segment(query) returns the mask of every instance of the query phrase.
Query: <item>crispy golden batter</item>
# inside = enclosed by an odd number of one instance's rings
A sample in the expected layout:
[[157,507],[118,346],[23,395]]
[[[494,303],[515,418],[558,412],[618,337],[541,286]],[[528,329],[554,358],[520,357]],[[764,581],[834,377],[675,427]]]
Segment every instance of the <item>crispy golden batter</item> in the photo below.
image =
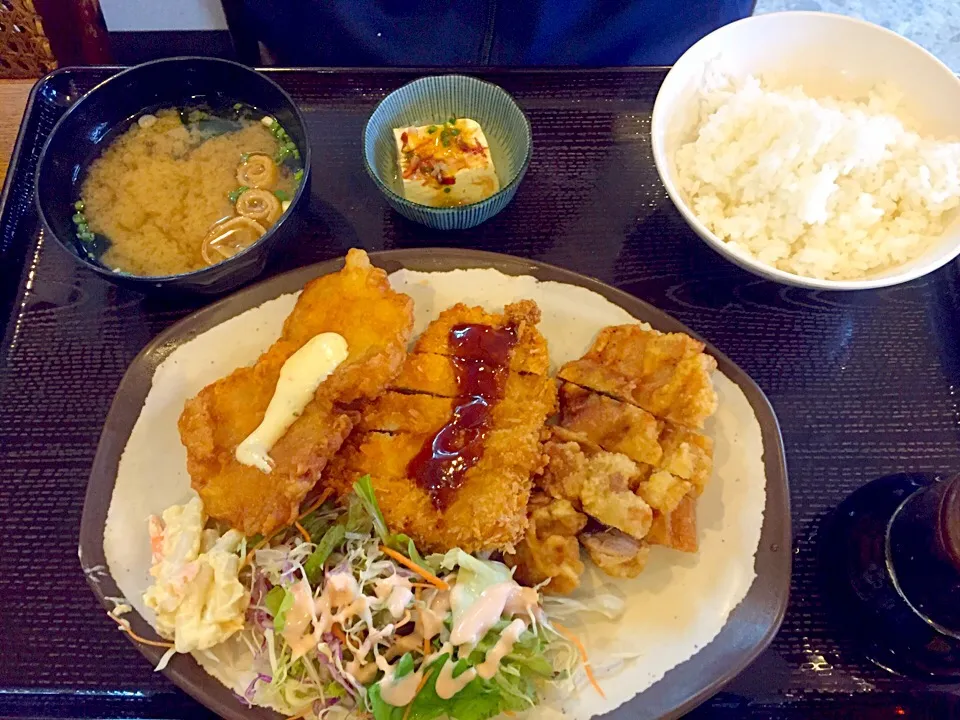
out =
[[456,369],[452,359],[446,356],[431,354],[409,354],[403,365],[399,374],[391,383],[390,387],[397,390],[430,394],[442,397],[455,397],[461,394],[457,379]]
[[594,564],[607,574],[615,577],[630,578],[637,577],[645,567],[649,553],[649,545],[614,529],[607,529],[602,531],[585,531],[580,536],[580,540]]
[[365,408],[355,429],[361,432],[379,431],[393,433],[402,432],[420,434],[435,433],[450,420],[456,402],[455,398],[437,397],[430,395],[400,393],[395,391],[388,391]]
[[538,481],[547,493],[554,497],[569,500],[573,505],[605,525],[616,528],[638,539],[642,539],[650,529],[653,516],[651,507],[630,489],[631,480],[638,472],[637,464],[623,454],[600,451],[588,454],[578,442],[564,442],[550,441],[545,444],[548,461],[542,477]]
[[656,468],[665,470],[692,483],[695,496],[700,495],[711,475],[713,466],[713,440],[706,435],[672,423],[666,423],[659,440],[664,455]]
[[424,552],[444,552],[456,546],[468,552],[511,548],[521,540],[526,528],[526,509],[531,487],[530,475],[542,465],[542,452],[536,433],[518,433],[515,429],[491,430],[485,441],[483,454],[475,466],[467,470],[451,504],[441,511],[436,508],[428,494],[409,477],[408,466],[433,434],[353,433],[330,464],[323,478],[340,495],[348,494],[355,480],[369,473],[386,520],[392,530],[410,535]]
[[668,514],[656,513],[651,529],[646,538],[647,542],[657,545],[662,545],[685,552],[695,553],[698,548],[696,517],[696,501],[692,496],[688,495],[682,499],[673,512]]
[[510,370],[546,375],[549,369],[549,357],[546,341],[536,328],[541,316],[538,306],[532,300],[522,300],[505,306],[503,314],[489,313],[479,307],[470,307],[461,303],[444,310],[435,321],[426,328],[417,341],[413,351],[417,353],[430,353],[449,356],[453,354],[449,341],[449,333],[454,326],[462,324],[479,324],[499,328],[513,325],[516,329],[518,341],[511,355]]
[[587,516],[577,511],[569,501],[552,498],[541,492],[534,492],[530,499],[528,508],[529,524],[523,541],[517,545],[515,554],[506,554],[504,558],[509,566],[516,568],[514,578],[523,585],[534,586],[549,580],[543,591],[549,594],[568,594],[579,586],[584,567],[580,559],[580,552],[577,535],[587,524]]
[[560,411],[559,424],[563,427],[582,434],[606,450],[621,453],[638,462],[656,466],[662,455],[659,439],[663,423],[643,409],[588,390],[572,383],[563,383],[560,389]]
[[[447,397],[392,391],[388,391],[364,410],[358,429],[367,431],[406,432],[437,432],[450,418],[457,399]],[[515,373],[509,373],[505,382],[503,397],[492,406],[491,413],[492,426],[501,429],[516,427],[520,430],[537,430],[556,409],[556,387],[552,379],[545,376]]]
[[509,549],[522,539],[527,524],[526,507],[532,484],[531,476],[542,469],[544,457],[539,435],[547,418],[557,410],[556,382],[543,375],[507,371],[501,398],[492,403],[481,455],[476,464],[466,471],[451,503],[441,510],[436,507],[428,493],[419,486],[409,464],[442,427],[450,421],[460,393],[454,359],[437,353],[449,351],[445,338],[453,326],[460,323],[488,324],[495,328],[515,323],[519,339],[510,354],[510,367],[536,368],[535,359],[547,368],[546,343],[533,324],[539,317],[539,309],[529,300],[510,305],[503,315],[486,313],[480,309],[454,306],[426,329],[415,347],[426,350],[410,355],[391,390],[366,408],[357,428],[324,476],[340,495],[347,493],[358,476],[370,474],[388,525],[413,537],[420,547],[441,552],[457,545],[467,551]]
[[[413,302],[409,297],[391,290],[384,271],[372,267],[365,252],[351,249],[342,271],[313,280],[305,287],[284,326],[282,336],[250,367],[241,368],[208,386],[187,402],[179,421],[180,437],[187,451],[187,469],[209,515],[249,535],[268,533],[295,520],[300,503],[351,429],[357,413],[344,408],[348,404],[376,397],[400,369],[413,327]],[[271,399],[284,362],[308,340],[321,332],[337,332],[347,340],[349,356],[321,385],[300,416],[270,451],[276,466],[270,474],[235,461],[235,447],[258,426]]]
[[717,398],[709,376],[716,367],[716,361],[704,352],[703,344],[682,333],[662,333],[643,329],[639,324],[607,327],[599,333],[592,347],[583,358],[565,364],[558,373],[559,378],[637,405],[657,417],[701,429],[705,420],[716,410]]

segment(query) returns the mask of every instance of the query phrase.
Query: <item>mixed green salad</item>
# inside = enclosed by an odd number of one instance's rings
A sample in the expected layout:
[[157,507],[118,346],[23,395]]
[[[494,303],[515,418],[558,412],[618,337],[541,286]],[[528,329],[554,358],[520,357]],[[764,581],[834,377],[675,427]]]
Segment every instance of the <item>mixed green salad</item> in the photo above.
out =
[[[454,549],[444,554],[422,555],[408,536],[389,532],[368,477],[363,477],[344,506],[321,498],[291,526],[268,538],[241,540],[235,550],[236,572],[224,586],[227,600],[218,607],[238,609],[238,590],[241,585],[242,630],[230,632],[252,652],[252,679],[241,697],[246,703],[282,708],[295,718],[371,714],[375,720],[431,720],[442,716],[457,720],[479,720],[529,709],[551,687],[570,691],[580,666],[593,678],[578,640],[546,615],[538,590],[517,585],[506,565]],[[171,536],[174,518],[164,513],[167,532],[159,521],[151,527],[156,562],[163,560],[164,548],[185,546],[183,539]],[[165,580],[197,576],[182,564],[169,572],[155,565],[156,582],[145,599]],[[226,534],[207,543],[212,549],[225,547]],[[177,650],[203,649],[202,645],[183,646],[176,632]],[[208,612],[218,604],[208,599],[202,603]],[[183,607],[185,593],[181,588],[176,601]],[[229,611],[218,618],[222,629]]]

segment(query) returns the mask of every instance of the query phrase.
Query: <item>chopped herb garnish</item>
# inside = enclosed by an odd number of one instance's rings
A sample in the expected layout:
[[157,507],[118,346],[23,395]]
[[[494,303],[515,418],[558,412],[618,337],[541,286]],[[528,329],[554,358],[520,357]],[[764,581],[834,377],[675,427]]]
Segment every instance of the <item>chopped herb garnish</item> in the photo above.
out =
[[455,125],[456,121],[456,118],[452,116],[446,121],[451,125]]
[[427,128],[427,132],[430,134],[434,133],[438,130],[436,125],[432,125]]
[[302,180],[304,173],[303,169],[297,169],[294,173],[293,177],[295,181],[299,183]]
[[73,223],[80,225],[85,222],[85,216],[81,213],[77,213],[72,216]]
[[456,136],[460,134],[460,130],[455,128],[450,130],[450,134],[454,136]]
[[248,186],[240,186],[228,194],[228,198],[231,203],[235,204],[243,193],[250,189]]
[[250,154],[251,153],[242,153],[240,157],[241,163],[245,163],[249,160]]
[[74,203],[74,208],[78,211],[83,211],[85,207],[83,200],[79,200]]
[[444,190],[445,193],[449,193],[451,192],[451,188],[449,187],[445,187]]
[[280,202],[290,201],[290,196],[285,191],[279,189],[274,190],[274,194]]

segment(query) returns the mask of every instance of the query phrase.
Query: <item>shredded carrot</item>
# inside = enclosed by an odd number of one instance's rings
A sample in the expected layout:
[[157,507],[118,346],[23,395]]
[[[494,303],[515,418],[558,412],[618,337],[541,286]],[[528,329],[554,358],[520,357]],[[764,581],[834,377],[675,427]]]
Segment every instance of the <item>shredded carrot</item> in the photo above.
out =
[[305,542],[309,543],[311,542],[311,538],[309,534],[305,528],[301,525],[299,521],[295,521],[294,524],[295,527],[303,538]]
[[303,519],[308,515],[320,507],[330,496],[333,492],[331,488],[326,488],[312,505],[305,511],[299,515],[297,519],[298,521]]
[[[321,494],[317,500],[305,511],[298,516],[297,520],[293,523],[307,542],[311,542],[309,535],[298,522],[320,507],[329,497],[333,492],[331,488],[327,488]],[[259,542],[248,552],[240,566],[242,568],[249,564],[255,552],[264,547],[271,541],[286,530],[286,526],[276,531],[268,537],[266,537]]]
[[404,566],[418,574],[434,586],[442,590],[450,590],[449,584],[415,563],[400,553],[381,544],[380,550],[385,554]]
[[331,628],[332,633],[341,643],[346,644],[346,636],[344,631],[339,623],[334,623]]
[[581,657],[586,675],[591,684],[601,697],[605,698],[605,695],[596,679],[591,667],[585,648],[579,638],[568,629],[558,623],[553,622],[552,627],[559,633],[575,645]]
[[129,626],[129,623],[115,616],[108,613],[108,616],[116,622],[120,628],[136,641],[143,644],[151,646],[165,648],[169,649],[174,647],[174,643],[163,641],[157,641],[144,638],[135,633]]

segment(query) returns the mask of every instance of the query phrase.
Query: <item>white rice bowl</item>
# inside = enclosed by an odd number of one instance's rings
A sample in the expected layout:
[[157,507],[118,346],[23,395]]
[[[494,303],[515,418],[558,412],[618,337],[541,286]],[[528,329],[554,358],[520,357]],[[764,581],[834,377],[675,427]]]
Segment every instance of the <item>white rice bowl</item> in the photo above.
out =
[[880,84],[858,99],[813,98],[797,85],[778,86],[750,74],[740,80],[708,67],[698,99],[698,114],[693,137],[675,151],[677,185],[697,218],[735,253],[795,275],[830,280],[862,279],[916,259],[938,240],[960,202],[960,142],[922,136],[912,128],[896,88]]

